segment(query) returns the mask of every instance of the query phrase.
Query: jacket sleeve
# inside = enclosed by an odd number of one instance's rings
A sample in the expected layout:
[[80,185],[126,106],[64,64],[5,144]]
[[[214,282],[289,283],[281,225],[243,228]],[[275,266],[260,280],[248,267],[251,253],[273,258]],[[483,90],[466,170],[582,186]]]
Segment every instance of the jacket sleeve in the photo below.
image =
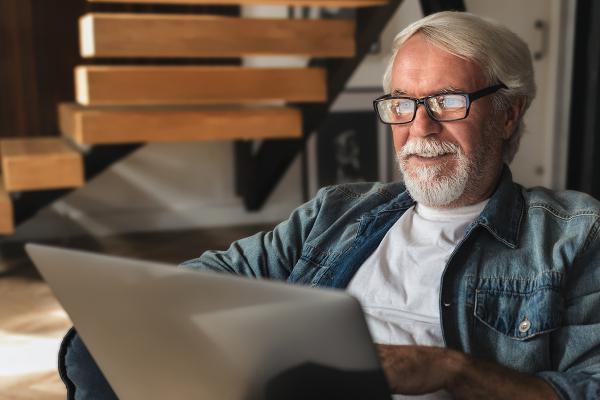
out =
[[554,371],[546,371],[536,374],[551,385],[563,399],[575,400],[592,399],[600,399],[600,221],[597,220],[590,232],[582,250],[575,260],[569,272],[565,285],[563,321],[562,327],[552,334],[552,351]]
[[181,267],[192,269],[198,269],[232,273],[252,277],[258,277],[283,280],[287,279],[296,263],[300,257],[303,246],[319,214],[324,197],[329,189],[323,187],[312,200],[295,209],[287,220],[279,224],[271,232],[260,232],[254,235],[233,242],[226,251],[206,251],[200,257],[184,262]]

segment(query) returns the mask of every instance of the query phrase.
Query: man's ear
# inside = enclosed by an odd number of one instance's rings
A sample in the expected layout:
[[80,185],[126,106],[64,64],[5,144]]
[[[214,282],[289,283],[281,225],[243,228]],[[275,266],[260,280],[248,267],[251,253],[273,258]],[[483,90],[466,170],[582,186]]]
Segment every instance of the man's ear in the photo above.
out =
[[516,129],[518,123],[525,112],[526,100],[525,96],[520,96],[516,98],[506,112],[503,127],[503,139],[508,140],[512,136]]

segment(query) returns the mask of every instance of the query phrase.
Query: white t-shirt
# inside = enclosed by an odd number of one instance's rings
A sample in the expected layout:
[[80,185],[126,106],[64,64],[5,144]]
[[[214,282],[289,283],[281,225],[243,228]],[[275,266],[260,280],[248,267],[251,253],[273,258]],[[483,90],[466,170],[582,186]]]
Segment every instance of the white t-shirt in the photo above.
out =
[[[406,211],[387,233],[378,247],[360,268],[348,286],[348,292],[357,298],[362,305],[372,337],[376,343],[391,344],[445,346],[441,331],[439,301],[441,277],[452,251],[463,238],[467,227],[483,210],[488,200],[466,207],[451,209],[435,209],[418,204]],[[433,400],[450,398],[446,392],[438,392],[424,396],[394,396],[394,399],[424,399]]]

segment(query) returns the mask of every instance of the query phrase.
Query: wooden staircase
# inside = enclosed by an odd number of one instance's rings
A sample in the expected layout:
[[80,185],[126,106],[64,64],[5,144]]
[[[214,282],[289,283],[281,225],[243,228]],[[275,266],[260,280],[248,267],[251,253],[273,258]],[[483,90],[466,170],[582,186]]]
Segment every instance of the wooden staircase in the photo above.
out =
[[[84,183],[84,157],[78,149],[83,146],[202,140],[265,140],[266,148],[278,141],[296,146],[314,130],[315,121],[325,116],[329,107],[384,26],[369,27],[368,21],[329,20],[256,19],[226,16],[92,12],[80,17],[80,51],[82,57],[94,61],[94,65],[82,65],[75,68],[76,103],[62,103],[58,108],[62,138],[11,139],[0,141],[0,152],[3,179],[0,183],[0,234],[11,234],[14,229],[10,192],[76,188]],[[179,5],[242,5],[261,4],[322,7],[384,7],[376,17],[384,23],[401,1],[369,0],[87,0],[91,3],[153,3]],[[313,59],[306,68],[254,68],[235,65],[158,65],[111,63],[116,59],[234,59],[257,55],[302,55]],[[262,159],[251,170],[258,174],[264,163]],[[334,70],[336,77],[327,77]]]
[[75,72],[77,92],[76,99],[81,105],[109,105],[128,106],[151,105],[172,106],[192,104],[196,105],[251,104],[277,101],[294,102],[322,102],[326,100],[326,79],[324,70],[316,68],[255,68],[228,66],[217,67],[211,66],[83,66],[77,68]]
[[55,137],[40,138],[18,139],[4,139],[0,141],[0,152],[2,171],[0,186],[0,234],[13,234],[15,227],[12,202],[9,193],[18,192],[44,190],[62,188],[75,188],[84,185],[82,156],[73,145],[66,140]]
[[80,21],[81,38],[80,42],[81,56],[86,57],[234,57],[264,55],[293,55],[315,57],[353,57],[355,49],[355,21],[339,20],[301,20],[254,18],[238,18],[223,16],[110,13],[91,13],[82,17]]
[[66,141],[59,138],[33,138],[29,139],[5,139],[0,142],[0,152],[2,156],[2,169],[4,173],[4,187],[7,191],[12,192],[72,187],[78,187],[83,185],[83,173],[82,156],[75,148]]
[[145,142],[166,142],[204,140],[214,140],[298,138],[302,136],[302,117],[299,110],[287,107],[222,107],[218,108],[191,106],[157,107],[88,107],[72,103],[63,103],[59,108],[61,131],[76,143],[82,145],[115,144]]

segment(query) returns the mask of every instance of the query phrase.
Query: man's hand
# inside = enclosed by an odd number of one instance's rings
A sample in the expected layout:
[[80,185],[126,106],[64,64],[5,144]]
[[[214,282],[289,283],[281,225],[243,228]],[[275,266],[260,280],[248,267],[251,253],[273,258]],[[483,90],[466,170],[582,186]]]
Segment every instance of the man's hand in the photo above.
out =
[[467,399],[496,399],[519,398],[551,400],[559,398],[552,388],[544,381],[531,375],[520,373],[500,365],[475,359],[461,352],[439,347],[383,345],[377,345],[382,366],[393,394],[415,395],[429,393],[444,389],[456,398]]

